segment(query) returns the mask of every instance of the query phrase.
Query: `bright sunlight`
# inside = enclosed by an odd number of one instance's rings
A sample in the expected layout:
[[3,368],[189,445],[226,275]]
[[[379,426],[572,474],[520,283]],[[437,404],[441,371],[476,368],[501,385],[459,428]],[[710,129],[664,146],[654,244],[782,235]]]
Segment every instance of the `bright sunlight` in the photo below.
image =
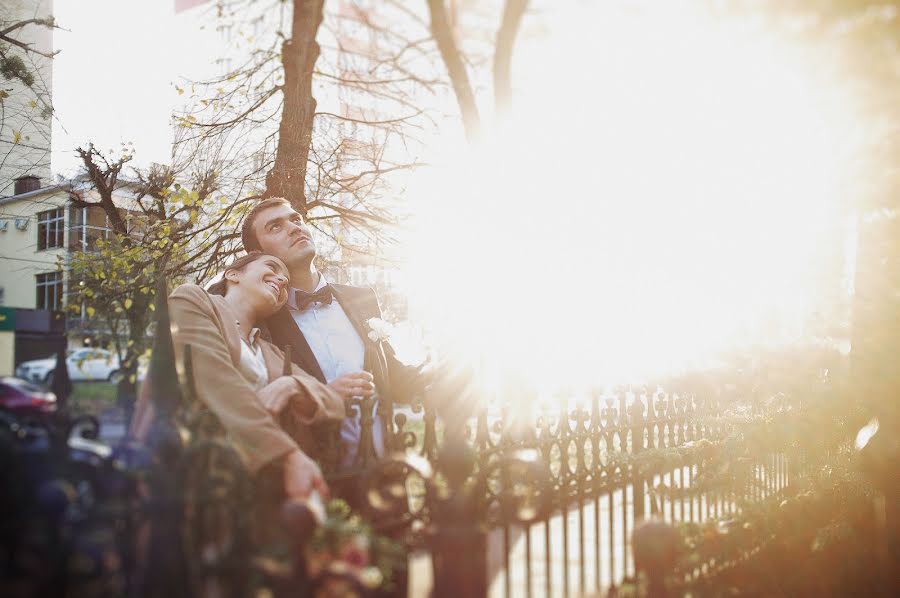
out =
[[[540,393],[585,390],[613,382],[641,380],[711,363],[723,352],[751,344],[775,343],[799,336],[834,297],[822,293],[823,281],[842,281],[846,289],[847,267],[840,268],[853,215],[837,198],[846,193],[854,142],[852,98],[842,94],[815,49],[784,45],[761,28],[730,26],[693,14],[597,9],[593,19],[580,12],[578,21],[559,16],[540,40],[524,40],[516,68],[524,87],[518,96],[530,100],[492,132],[474,153],[447,147],[413,186],[420,208],[407,251],[410,304],[416,318],[429,323],[428,335],[439,348],[477,371],[488,395],[513,381]],[[541,60],[547,47],[563,48],[567,59]]]

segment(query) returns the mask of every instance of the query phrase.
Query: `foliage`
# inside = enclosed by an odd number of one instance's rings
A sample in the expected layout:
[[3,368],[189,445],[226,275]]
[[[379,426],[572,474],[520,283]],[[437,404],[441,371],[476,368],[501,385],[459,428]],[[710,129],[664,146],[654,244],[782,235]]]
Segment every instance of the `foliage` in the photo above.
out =
[[135,171],[132,179],[125,179],[121,174],[133,156],[127,146],[117,158],[107,157],[92,146],[77,149],[85,167],[84,182],[70,193],[71,206],[99,214],[99,221],[107,226],[99,236],[87,236],[81,251],[71,252],[58,266],[70,270],[69,308],[73,314],[83,315],[82,327],[108,330],[126,376],[124,392],[133,394],[138,358],[149,351],[153,336],[147,333],[151,324],[157,281],[163,277],[172,286],[187,278],[202,277],[217,268],[223,256],[230,253],[229,239],[235,237],[233,211],[242,204],[216,195],[216,172],[204,169],[179,173],[160,166],[145,172]]
[[[31,41],[30,34],[37,28],[55,29],[56,25],[52,18],[20,18],[13,7],[3,6],[0,10],[0,140],[7,146],[0,157],[0,166],[13,169],[10,179],[29,174],[44,175],[49,172],[50,140],[50,117],[53,112],[49,88],[45,80],[50,72],[50,61],[56,52],[45,51]],[[0,194],[12,194],[7,189],[12,180],[0,183]]]
[[35,84],[35,76],[31,69],[26,63],[23,57],[32,54],[50,58],[54,55],[37,50],[30,44],[22,41],[21,36],[23,29],[30,25],[45,27],[51,29],[56,27],[55,20],[51,17],[46,19],[36,18],[12,22],[5,20],[0,20],[0,75],[8,81],[14,79],[19,81],[28,88],[32,88]]
[[350,575],[362,586],[372,589],[382,587],[388,589],[392,587],[394,574],[401,568],[404,557],[403,549],[395,542],[386,537],[375,534],[371,526],[363,521],[343,500],[334,499],[326,507],[326,518],[315,531],[305,549],[307,570],[312,580],[327,575]]
[[[885,529],[876,516],[883,481],[874,475],[859,449],[858,432],[871,415],[869,408],[854,400],[855,391],[845,355],[803,346],[756,355],[763,362],[781,365],[767,373],[757,370],[749,380],[769,380],[770,396],[764,397],[776,410],[743,414],[723,429],[721,438],[639,453],[622,464],[640,468],[646,476],[672,471],[688,463],[699,463],[689,485],[661,484],[651,489],[652,500],[690,500],[703,496],[718,496],[726,506],[717,517],[676,523],[681,536],[675,574],[670,579],[670,590],[677,595],[704,596],[887,595],[889,586],[879,553],[883,548]],[[647,596],[647,578],[643,576],[629,580],[611,596]],[[762,488],[771,488],[774,475],[789,475],[789,488],[758,501]],[[787,469],[775,472],[766,457],[776,453],[784,456]],[[735,391],[734,380],[742,374],[721,372],[718,382]]]

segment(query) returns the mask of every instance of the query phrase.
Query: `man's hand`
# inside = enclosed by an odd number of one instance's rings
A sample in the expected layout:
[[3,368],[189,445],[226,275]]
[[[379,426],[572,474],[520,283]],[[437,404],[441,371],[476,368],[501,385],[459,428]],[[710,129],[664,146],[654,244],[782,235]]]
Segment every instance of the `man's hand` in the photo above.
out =
[[372,374],[364,371],[346,374],[332,381],[328,385],[340,395],[342,399],[348,400],[354,397],[361,397],[365,398],[373,395],[375,391]]
[[293,396],[297,394],[298,390],[296,381],[292,377],[286,376],[281,376],[257,392],[257,395],[267,410],[274,415],[279,415],[289,404]]
[[329,490],[320,469],[317,464],[301,451],[297,450],[291,453],[286,457],[284,465],[284,487],[287,498],[308,499],[313,490],[317,491],[323,500],[329,497]]

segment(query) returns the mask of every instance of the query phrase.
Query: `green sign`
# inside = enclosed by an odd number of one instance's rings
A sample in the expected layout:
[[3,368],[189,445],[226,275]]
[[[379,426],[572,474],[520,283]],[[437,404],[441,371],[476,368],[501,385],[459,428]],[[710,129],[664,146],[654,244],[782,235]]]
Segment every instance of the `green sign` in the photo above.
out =
[[0,307],[0,331],[15,331],[16,310],[12,308]]

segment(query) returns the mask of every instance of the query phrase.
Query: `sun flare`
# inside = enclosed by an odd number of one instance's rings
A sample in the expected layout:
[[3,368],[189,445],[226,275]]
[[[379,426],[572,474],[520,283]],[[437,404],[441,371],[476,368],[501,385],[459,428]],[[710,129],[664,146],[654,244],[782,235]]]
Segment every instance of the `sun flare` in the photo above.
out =
[[[418,211],[407,246],[408,293],[414,317],[428,323],[429,338],[441,350],[477,369],[488,393],[513,380],[538,392],[552,393],[665,374],[714,360],[720,352],[749,343],[778,342],[798,335],[824,302],[823,284],[841,279],[842,241],[852,221],[845,198],[853,144],[851,104],[823,68],[817,68],[814,50],[785,45],[762,30],[732,26],[694,15],[648,17],[621,12],[579,22],[591,24],[592,36],[576,30],[588,26],[559,19],[546,38],[525,47],[516,74],[523,82],[517,111],[475,148],[446,148],[412,187]],[[542,48],[553,44],[571,56],[554,58],[552,70],[540,60]]]

